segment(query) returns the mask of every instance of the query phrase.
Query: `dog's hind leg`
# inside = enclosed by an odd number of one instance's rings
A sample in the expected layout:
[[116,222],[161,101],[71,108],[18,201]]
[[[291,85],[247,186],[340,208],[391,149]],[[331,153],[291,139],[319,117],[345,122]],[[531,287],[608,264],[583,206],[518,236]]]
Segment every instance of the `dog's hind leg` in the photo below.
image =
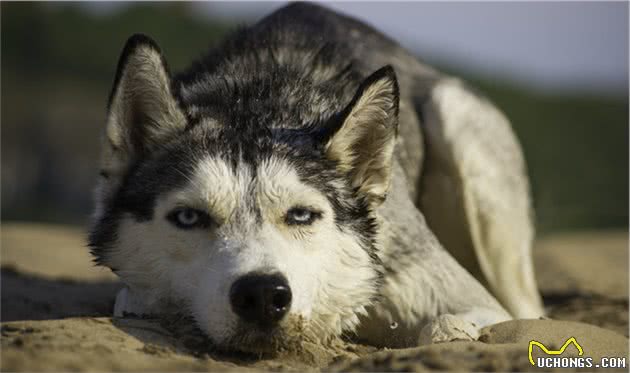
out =
[[419,204],[429,226],[449,252],[493,293],[515,318],[536,318],[544,314],[535,279],[531,254],[531,247],[534,233],[531,218],[531,205],[525,165],[521,150],[508,121],[494,105],[483,98],[474,94],[456,79],[447,78],[436,84],[427,99],[417,105],[422,114],[426,149],[426,157],[422,178]]

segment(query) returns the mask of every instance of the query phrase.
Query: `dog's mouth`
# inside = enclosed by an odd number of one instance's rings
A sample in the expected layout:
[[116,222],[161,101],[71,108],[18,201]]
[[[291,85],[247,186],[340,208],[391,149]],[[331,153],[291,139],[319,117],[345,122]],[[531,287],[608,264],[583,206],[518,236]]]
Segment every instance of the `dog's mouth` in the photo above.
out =
[[302,348],[305,341],[314,341],[314,334],[310,332],[304,319],[300,316],[290,316],[280,323],[273,326],[267,325],[259,325],[248,323],[240,323],[232,336],[226,341],[222,345],[227,349],[260,355],[275,355],[279,353],[294,352],[299,352]]
[[236,333],[223,344],[221,350],[233,356],[236,352],[240,358],[252,359],[252,361],[273,358],[314,366],[327,366],[336,358],[340,356],[348,356],[341,339],[331,336],[323,337],[323,333],[317,331],[311,323],[305,321],[300,317],[290,317],[273,328],[262,328],[250,325],[242,324],[238,327]]
[[[253,328],[248,331],[244,328],[238,331],[223,344],[225,349],[249,353],[269,355],[273,355],[286,349],[289,336],[283,330],[278,328],[268,329],[263,329]],[[295,339],[295,336],[290,337]]]

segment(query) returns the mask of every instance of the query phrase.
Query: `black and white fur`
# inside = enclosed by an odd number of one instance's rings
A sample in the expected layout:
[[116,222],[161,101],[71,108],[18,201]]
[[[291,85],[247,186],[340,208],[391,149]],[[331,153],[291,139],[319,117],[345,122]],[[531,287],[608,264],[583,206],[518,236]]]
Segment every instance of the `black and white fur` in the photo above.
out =
[[[380,346],[404,346],[461,338],[476,338],[478,328],[515,317],[539,317],[543,311],[533,276],[530,248],[533,235],[528,187],[522,154],[506,119],[491,103],[468,90],[460,81],[427,67],[398,45],[362,23],[312,4],[292,4],[270,15],[255,25],[236,32],[181,74],[172,76],[156,43],[142,34],[131,37],[123,50],[109,102],[94,226],[89,241],[97,263],[111,268],[127,285],[117,298],[115,314],[187,312],[219,347],[263,352],[286,341],[307,338],[325,340],[346,333]],[[235,282],[251,273],[284,278],[293,296],[286,317],[264,329],[237,316],[229,298]]]

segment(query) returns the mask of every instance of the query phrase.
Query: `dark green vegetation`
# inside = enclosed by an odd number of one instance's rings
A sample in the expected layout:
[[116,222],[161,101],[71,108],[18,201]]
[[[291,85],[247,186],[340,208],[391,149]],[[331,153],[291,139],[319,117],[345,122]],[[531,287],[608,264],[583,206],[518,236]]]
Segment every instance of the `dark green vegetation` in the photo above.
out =
[[[119,52],[128,36],[135,32],[146,32],[160,43],[173,70],[179,70],[235,25],[221,25],[193,15],[186,4],[164,3],[147,3],[126,8],[120,12],[98,16],[86,13],[72,4],[54,3],[1,3],[2,37],[2,218],[6,220],[34,220],[79,223],[85,222],[90,210],[92,185],[96,177],[99,145],[98,138],[104,122],[106,101]],[[471,84],[491,98],[511,119],[524,148],[532,180],[538,229],[542,232],[571,229],[615,227],[628,227],[628,98],[544,95],[497,82],[467,77]]]
[[576,96],[547,96],[509,88],[488,82],[478,82],[477,86],[489,96],[506,114],[511,121],[524,150],[530,175],[539,231],[567,229],[617,227],[628,227],[628,97],[619,99]]

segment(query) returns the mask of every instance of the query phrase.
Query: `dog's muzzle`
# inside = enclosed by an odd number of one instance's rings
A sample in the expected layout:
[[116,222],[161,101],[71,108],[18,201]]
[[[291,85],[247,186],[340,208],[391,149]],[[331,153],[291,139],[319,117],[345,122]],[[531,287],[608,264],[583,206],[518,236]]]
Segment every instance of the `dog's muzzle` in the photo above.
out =
[[236,280],[232,285],[230,291],[230,300],[232,309],[242,320],[256,325],[262,328],[269,328],[275,326],[289,311],[292,299],[292,294],[288,282],[284,276],[277,274],[269,274],[251,273],[243,276]]

